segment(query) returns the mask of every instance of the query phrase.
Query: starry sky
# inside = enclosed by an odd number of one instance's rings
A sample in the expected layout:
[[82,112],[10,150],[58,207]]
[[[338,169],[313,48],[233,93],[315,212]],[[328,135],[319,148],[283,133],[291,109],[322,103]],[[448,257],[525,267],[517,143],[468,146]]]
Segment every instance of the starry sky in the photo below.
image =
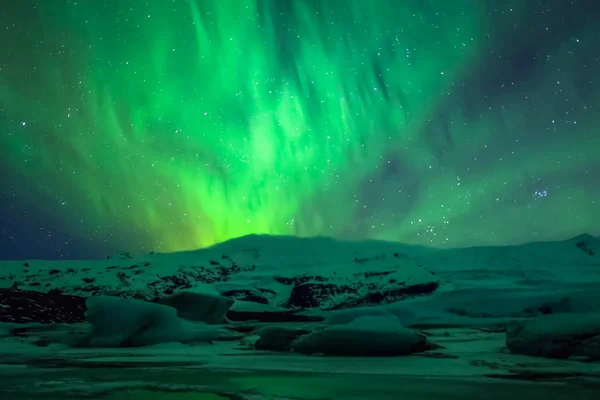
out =
[[22,0],[3,3],[0,20],[0,258],[96,258],[119,250],[164,252],[198,248],[251,233],[333,236],[344,239],[380,239],[444,247],[509,244],[566,238],[582,233],[600,234],[600,27],[600,6],[593,0],[122,0]]

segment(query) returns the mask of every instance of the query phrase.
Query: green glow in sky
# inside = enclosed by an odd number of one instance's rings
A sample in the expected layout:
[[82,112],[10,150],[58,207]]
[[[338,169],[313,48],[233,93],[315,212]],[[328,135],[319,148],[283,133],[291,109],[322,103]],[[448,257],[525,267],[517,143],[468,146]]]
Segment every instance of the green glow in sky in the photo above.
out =
[[[72,235],[100,238],[114,247],[166,251],[196,248],[251,233],[321,235],[354,238],[375,238],[445,246],[507,243],[581,233],[600,212],[586,211],[599,196],[586,185],[575,182],[568,195],[558,190],[555,176],[589,169],[600,135],[591,133],[597,118],[586,117],[583,102],[566,115],[551,116],[564,105],[566,95],[547,83],[562,80],[562,91],[579,91],[563,55],[573,50],[571,41],[552,48],[552,62],[537,68],[534,75],[498,93],[490,106],[479,81],[495,86],[489,64],[497,55],[503,22],[525,20],[520,2],[508,2],[500,14],[490,13],[485,1],[308,0],[304,1],[247,0],[216,1],[174,0],[82,2],[27,1],[35,6],[36,28],[12,27],[1,36],[11,58],[3,61],[0,78],[1,127],[6,127],[0,141],[7,165],[16,177],[15,192],[51,224]],[[588,141],[543,132],[554,125]],[[522,229],[507,225],[507,218],[518,219]]]

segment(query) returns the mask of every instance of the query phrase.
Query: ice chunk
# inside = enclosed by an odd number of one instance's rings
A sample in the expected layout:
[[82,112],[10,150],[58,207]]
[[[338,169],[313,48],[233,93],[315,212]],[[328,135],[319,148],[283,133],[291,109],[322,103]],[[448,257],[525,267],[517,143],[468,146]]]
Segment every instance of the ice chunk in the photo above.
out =
[[255,344],[255,348],[260,350],[281,351],[288,351],[292,342],[302,335],[309,334],[309,331],[290,327],[280,326],[267,326],[257,331],[258,339]]
[[586,357],[596,359],[600,358],[600,314],[587,313],[579,314],[554,314],[542,316],[529,320],[514,322],[507,327],[506,343],[508,348],[512,353],[549,358],[564,359],[574,356]]
[[230,298],[221,296],[214,294],[194,292],[180,292],[161,299],[160,298],[159,303],[175,308],[179,317],[187,320],[204,322],[208,324],[221,324],[226,322],[226,314],[233,304],[234,300]]
[[168,306],[149,302],[106,296],[88,297],[86,319],[92,325],[93,329],[82,345],[93,347],[136,347],[152,345],[160,343],[175,342],[187,343],[192,342],[205,342],[228,338],[228,334],[218,326],[209,326],[205,324],[186,321],[178,317],[176,309]]
[[321,353],[330,355],[349,356],[391,356],[406,355],[425,350],[427,342],[425,336],[416,331],[404,327],[395,316],[362,316],[346,324],[326,327],[299,338],[292,343],[291,348],[295,351],[306,354]]

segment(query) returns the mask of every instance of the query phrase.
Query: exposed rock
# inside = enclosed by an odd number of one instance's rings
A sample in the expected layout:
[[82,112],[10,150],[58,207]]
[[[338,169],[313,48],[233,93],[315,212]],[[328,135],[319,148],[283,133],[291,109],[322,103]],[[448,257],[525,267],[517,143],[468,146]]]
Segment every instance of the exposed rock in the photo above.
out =
[[296,286],[310,281],[322,282],[326,281],[326,278],[321,276],[314,276],[303,275],[292,277],[285,277],[274,275],[273,279],[278,282],[287,285],[292,285]]
[[437,290],[439,286],[439,282],[431,282],[423,284],[407,285],[400,283],[398,287],[392,288],[383,288],[377,291],[370,292],[356,299],[352,299],[335,305],[326,309],[330,310],[334,310],[364,306],[375,305],[388,304],[401,301],[409,298],[431,294]]
[[310,333],[311,331],[281,326],[269,326],[261,329],[256,332],[259,337],[255,344],[255,348],[259,350],[278,351],[289,351],[291,343],[299,337]]
[[66,295],[54,290],[46,293],[24,290],[10,289],[0,288],[0,322],[30,323],[33,322],[45,324],[52,323],[73,323],[82,322],[85,318],[85,298],[77,296]]
[[[365,306],[387,304],[401,301],[409,298],[431,294],[437,290],[440,283],[436,281],[414,284],[408,284],[404,282],[391,281],[381,281],[381,277],[388,274],[377,274],[365,275],[366,280],[353,282],[352,286],[344,284],[317,282],[308,282],[297,285],[292,290],[288,303],[288,307],[304,309],[311,308],[319,308],[325,310],[335,310]],[[375,278],[370,283],[367,278]]]
[[183,267],[179,269],[176,274],[164,276],[160,276],[158,280],[148,283],[148,287],[154,298],[161,297],[167,295],[171,295],[179,291],[190,289],[199,283],[212,284],[222,282],[226,282],[230,280],[232,275],[243,270],[234,264],[228,267],[216,263],[210,267],[196,266]]
[[300,337],[291,344],[291,348],[297,352],[305,354],[319,354],[343,356],[401,356],[424,351],[430,348],[427,344],[427,338],[419,332],[403,327],[396,317],[360,317],[347,324],[326,327]]
[[334,298],[346,294],[358,295],[357,290],[347,285],[340,285],[332,283],[311,282],[307,282],[295,286],[292,291],[288,303],[288,307],[293,307],[302,309],[311,308],[316,308],[321,306],[326,302],[330,301]]
[[565,359],[576,356],[596,359],[600,358],[600,314],[583,313],[579,314],[554,314],[541,316],[530,320],[513,322],[507,327],[506,338],[506,344],[511,353],[533,356],[558,359]]
[[600,253],[600,240],[588,234],[583,234],[570,239],[578,249],[590,256],[594,256]]
[[256,303],[263,304],[268,304],[269,300],[263,295],[259,292],[255,290],[249,289],[234,289],[230,290],[220,293],[224,296],[232,298],[238,300]]
[[188,277],[184,275],[172,275],[168,276],[164,276],[160,277],[160,280],[149,283],[148,287],[153,289],[156,296],[166,295],[170,295],[176,292],[174,291],[189,289],[193,287]]
[[358,277],[370,278],[375,277],[381,277],[389,275],[394,273],[396,271],[392,270],[388,270],[386,271],[370,271],[358,273],[354,273],[353,276]]

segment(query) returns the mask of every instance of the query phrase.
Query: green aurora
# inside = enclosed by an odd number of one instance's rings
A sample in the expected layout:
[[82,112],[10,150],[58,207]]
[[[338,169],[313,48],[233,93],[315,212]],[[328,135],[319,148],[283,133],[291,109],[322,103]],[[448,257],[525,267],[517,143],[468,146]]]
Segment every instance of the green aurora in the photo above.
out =
[[[600,190],[594,182],[600,167],[600,83],[593,81],[593,71],[600,71],[597,28],[590,22],[555,26],[543,37],[546,20],[525,7],[529,2],[453,0],[220,0],[76,1],[23,0],[2,14],[0,39],[4,53],[0,61],[0,156],[7,171],[5,185],[22,208],[71,236],[88,237],[111,249],[174,251],[197,248],[252,233],[332,236],[353,239],[372,238],[442,246],[486,245],[561,238],[600,229]],[[528,53],[513,55],[531,47],[539,59],[531,69]]]

